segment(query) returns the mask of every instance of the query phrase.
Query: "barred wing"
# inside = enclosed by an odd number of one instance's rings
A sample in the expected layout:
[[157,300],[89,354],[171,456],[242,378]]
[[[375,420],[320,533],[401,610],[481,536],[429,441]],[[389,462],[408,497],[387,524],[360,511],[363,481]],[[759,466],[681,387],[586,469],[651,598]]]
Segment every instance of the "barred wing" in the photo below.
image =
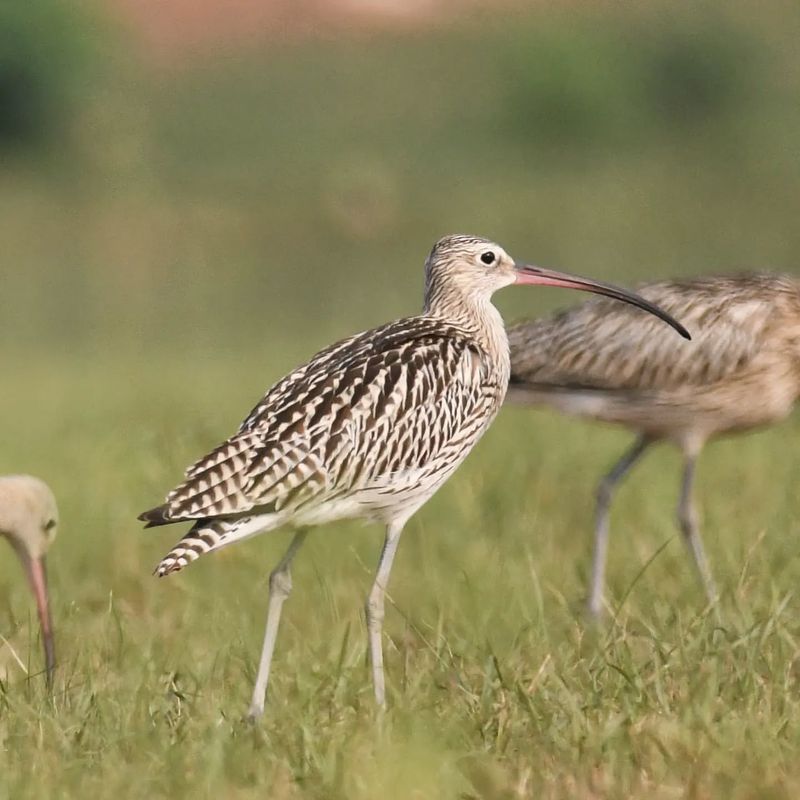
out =
[[367,332],[326,349],[271,388],[242,424],[237,433],[187,470],[185,481],[168,495],[166,503],[140,516],[151,525],[245,513],[256,508],[259,512],[294,510],[389,481],[409,472],[422,470],[439,455],[446,458],[487,419],[484,409],[493,396],[498,405],[505,387],[492,385],[489,359],[464,330],[428,317],[417,317]]

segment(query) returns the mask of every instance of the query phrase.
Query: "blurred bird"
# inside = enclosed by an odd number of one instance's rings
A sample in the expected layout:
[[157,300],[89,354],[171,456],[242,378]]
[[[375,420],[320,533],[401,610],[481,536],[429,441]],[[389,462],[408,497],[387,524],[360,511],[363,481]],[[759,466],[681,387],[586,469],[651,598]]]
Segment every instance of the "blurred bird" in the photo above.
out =
[[790,277],[770,274],[745,274],[653,283],[637,287],[642,296],[682,320],[692,334],[691,344],[676,337],[659,337],[650,317],[605,300],[592,301],[543,319],[522,322],[509,328],[511,367],[509,402],[543,404],[567,413],[624,425],[639,434],[636,441],[601,481],[597,494],[593,566],[588,606],[592,616],[601,612],[609,527],[609,507],[615,487],[653,442],[664,440],[674,443],[683,453],[684,468],[676,518],[710,603],[718,597],[698,530],[698,521],[692,497],[696,460],[704,444],[712,437],[777,422],[789,414],[800,391],[800,283]]
[[500,246],[484,238],[456,235],[440,239],[426,260],[424,312],[354,336],[325,349],[270,388],[233,436],[187,470],[185,481],[168,495],[166,503],[139,516],[151,526],[191,520],[194,525],[162,561],[155,572],[161,576],[177,571],[204,553],[287,523],[298,529],[285,555],[270,575],[269,607],[264,644],[249,716],[262,714],[282,604],[291,590],[290,563],[306,536],[306,527],[344,518],[366,518],[386,525],[386,536],[366,610],[375,697],[379,707],[385,703],[381,633],[384,614],[384,595],[399,539],[405,523],[451,475],[491,423],[504,399],[509,377],[508,345],[501,316],[489,300],[496,289],[516,283],[559,286],[595,292],[633,303],[657,315],[686,335],[684,329],[667,315],[629,292],[590,280],[514,262]]
[[36,601],[44,649],[47,686],[52,686],[55,663],[55,652],[46,573],[45,556],[56,535],[58,522],[58,512],[55,499],[49,487],[40,479],[26,475],[0,476],[0,535],[5,536],[16,552],[23,566]]

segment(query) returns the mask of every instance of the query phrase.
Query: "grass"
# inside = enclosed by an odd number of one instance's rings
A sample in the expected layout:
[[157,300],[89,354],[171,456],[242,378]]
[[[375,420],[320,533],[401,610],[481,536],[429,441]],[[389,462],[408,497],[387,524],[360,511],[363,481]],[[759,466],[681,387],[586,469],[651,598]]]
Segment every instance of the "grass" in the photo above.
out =
[[42,388],[33,398],[13,391],[0,399],[1,418],[31,420],[8,432],[3,461],[46,475],[61,499],[62,526],[50,559],[60,663],[53,700],[44,695],[34,613],[16,563],[7,557],[1,566],[2,624],[32,675],[11,671],[0,692],[0,770],[8,797],[61,796],[347,798],[681,797],[794,798],[800,788],[800,724],[797,523],[797,461],[783,443],[796,433],[797,420],[755,436],[717,443],[703,457],[700,484],[707,548],[723,591],[721,624],[708,611],[672,523],[678,462],[670,450],[655,452],[622,490],[615,511],[609,578],[610,620],[598,631],[586,625],[580,613],[589,565],[592,488],[599,474],[625,443],[621,433],[544,414],[508,408],[455,478],[409,523],[392,578],[386,626],[389,710],[383,719],[373,710],[362,609],[382,534],[372,527],[344,523],[318,530],[296,561],[294,593],[286,606],[265,720],[255,729],[241,722],[254,676],[265,614],[267,574],[288,536],[277,532],[203,559],[176,577],[157,581],[149,572],[179,532],[141,532],[133,517],[173,483],[186,463],[227,433],[265,382],[278,374],[268,363],[258,375],[223,360],[201,371],[155,363],[65,362],[57,369],[17,365],[21,383]]
[[[224,550],[163,581],[149,575],[181,531],[142,531],[134,516],[160,499],[188,463],[229,433],[268,384],[332,339],[418,309],[424,252],[440,234],[458,230],[492,235],[521,258],[622,282],[757,266],[796,271],[800,247],[797,220],[800,71],[790,3],[770,0],[755,15],[747,3],[608,8],[487,15],[405,38],[379,35],[266,47],[255,57],[221,57],[171,71],[127,62],[123,47],[105,42],[100,76],[71,82],[81,98],[69,126],[53,132],[54,150],[6,153],[0,164],[0,239],[3,243],[0,473],[28,471],[48,479],[59,499],[63,520],[50,562],[59,654],[56,693],[45,697],[34,611],[11,550],[0,563],[0,627],[31,676],[0,648],[0,797],[415,798],[794,798],[800,795],[799,598],[800,464],[791,447],[800,421],[713,445],[701,458],[698,489],[706,546],[722,595],[720,623],[708,611],[673,522],[679,477],[678,456],[665,447],[649,455],[620,492],[614,508],[606,625],[595,631],[581,616],[589,569],[593,492],[599,476],[629,443],[625,433],[540,412],[507,409],[459,472],[407,526],[393,572],[386,626],[389,711],[376,716],[366,659],[362,609],[383,534],[373,527],[344,523],[317,531],[296,560],[293,594],[285,608],[265,720],[256,729],[243,724],[265,620],[268,573],[288,541],[284,531]],[[501,292],[497,301],[508,319],[572,300],[552,291]]]

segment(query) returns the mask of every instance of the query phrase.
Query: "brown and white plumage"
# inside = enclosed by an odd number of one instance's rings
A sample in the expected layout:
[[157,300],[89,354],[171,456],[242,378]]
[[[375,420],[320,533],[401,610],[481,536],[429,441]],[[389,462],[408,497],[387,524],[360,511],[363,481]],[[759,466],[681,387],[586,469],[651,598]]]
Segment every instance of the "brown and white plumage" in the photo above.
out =
[[151,524],[202,518],[157,569],[160,576],[176,570],[201,554],[270,527],[277,527],[290,519],[298,526],[314,525],[338,518],[362,516],[384,522],[402,513],[412,514],[449,475],[493,418],[503,399],[508,378],[507,357],[496,362],[469,329],[434,318],[418,317],[361,334],[322,352],[271,389],[231,438],[188,470],[186,481],[170,493],[165,505],[143,516]]
[[675,337],[653,337],[650,317],[628,307],[598,299],[546,318],[522,323],[508,328],[512,367],[509,401],[549,405],[564,412],[624,425],[638,432],[639,438],[601,484],[598,499],[596,542],[590,610],[599,613],[606,550],[608,505],[613,487],[652,442],[664,439],[676,443],[685,455],[685,470],[679,510],[679,522],[711,600],[716,595],[700,541],[691,495],[695,459],[705,442],[713,436],[773,423],[787,416],[800,392],[800,284],[792,277],[762,273],[649,283],[638,288],[641,295],[680,319],[692,333],[691,343]]
[[310,526],[338,519],[364,517],[382,522],[388,529],[376,577],[366,605],[376,701],[384,705],[381,635],[384,594],[397,544],[405,522],[455,470],[493,420],[504,399],[509,375],[508,347],[502,319],[490,301],[493,291],[516,282],[581,288],[640,304],[681,330],[680,325],[653,306],[614,287],[525,265],[518,265],[495,243],[472,236],[449,236],[437,242],[426,263],[425,307],[422,314],[361,333],[323,350],[270,389],[233,436],[187,470],[185,481],[170,493],[163,505],[140,515],[150,526],[193,520],[193,527],[161,562],[156,573],[163,576],[180,569],[200,555],[249,536],[289,523],[298,530],[286,554],[270,576],[270,603],[262,657],[251,706],[252,717],[262,712],[281,607],[291,588],[289,565]]

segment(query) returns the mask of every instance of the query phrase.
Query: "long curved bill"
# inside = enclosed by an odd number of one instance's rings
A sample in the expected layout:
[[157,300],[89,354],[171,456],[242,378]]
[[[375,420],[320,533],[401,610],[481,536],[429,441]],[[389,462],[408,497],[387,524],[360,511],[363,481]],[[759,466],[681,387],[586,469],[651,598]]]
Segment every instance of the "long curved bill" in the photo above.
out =
[[36,602],[44,649],[46,672],[46,679],[48,688],[52,688],[55,663],[55,652],[46,573],[45,557],[34,558],[26,555],[23,560],[29,582]]
[[616,286],[591,279],[525,264],[516,264],[516,283],[559,287],[573,289],[595,293],[619,300],[638,307],[658,317],[673,328],[686,339],[692,339],[686,328],[665,311],[635,293]]

